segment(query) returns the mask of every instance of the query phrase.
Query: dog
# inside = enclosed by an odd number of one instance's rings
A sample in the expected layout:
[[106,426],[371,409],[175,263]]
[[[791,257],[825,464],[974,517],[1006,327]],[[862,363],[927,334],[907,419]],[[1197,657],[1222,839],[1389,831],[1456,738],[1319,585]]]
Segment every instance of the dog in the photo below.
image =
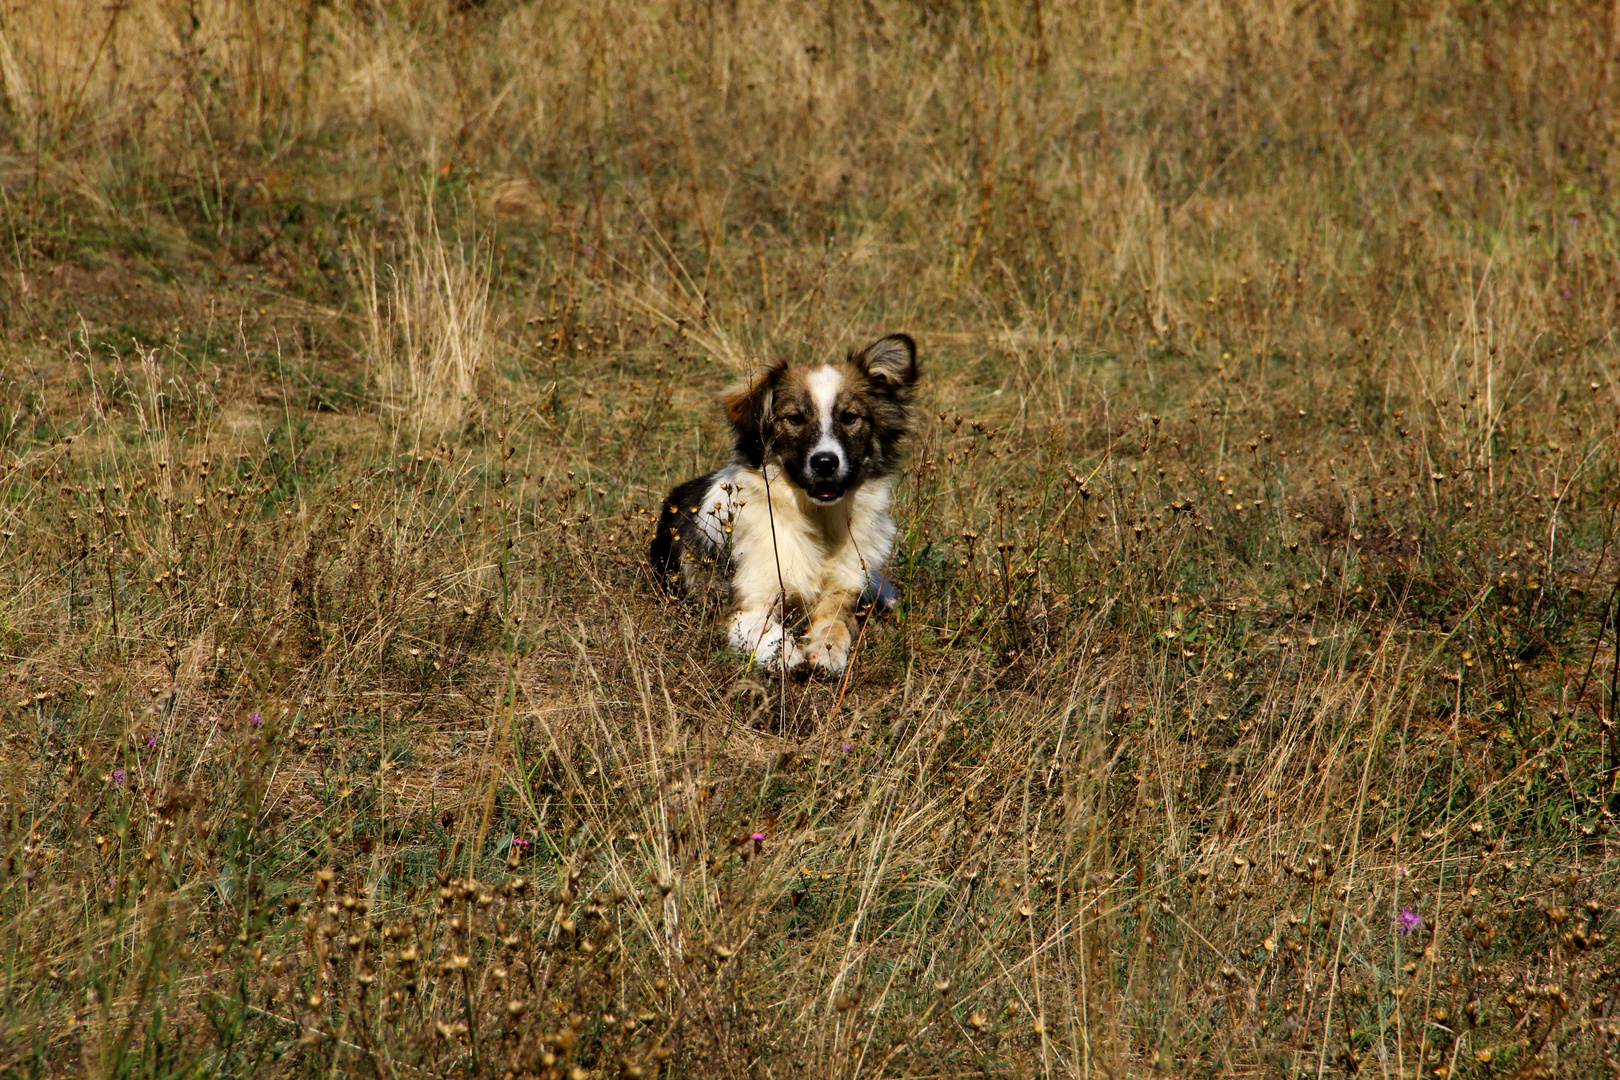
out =
[[[672,593],[720,585],[728,587],[733,608],[728,641],[761,665],[780,663],[786,671],[838,675],[847,667],[858,601],[864,598],[879,611],[892,607],[897,593],[884,576],[897,529],[889,513],[891,479],[899,466],[902,445],[913,424],[913,399],[919,373],[914,340],[905,334],[892,334],[848,354],[843,364],[795,365],[777,360],[721,397],[736,440],[732,463],[675,487],[664,504],[650,552],[654,571]],[[801,644],[783,623],[783,607],[808,616],[808,634]]]

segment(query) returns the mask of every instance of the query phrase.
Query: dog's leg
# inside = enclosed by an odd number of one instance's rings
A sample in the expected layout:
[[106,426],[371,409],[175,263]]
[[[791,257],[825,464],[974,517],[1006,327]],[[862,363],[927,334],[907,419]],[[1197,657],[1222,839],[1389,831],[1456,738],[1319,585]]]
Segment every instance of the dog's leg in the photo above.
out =
[[847,666],[851,640],[851,617],[857,595],[849,590],[837,589],[822,595],[811,615],[805,658],[813,668],[830,675],[840,674]]
[[774,666],[780,656],[784,658],[789,669],[798,668],[804,661],[804,654],[780,622],[775,605],[761,607],[756,604],[744,604],[733,617],[730,629],[730,642],[733,648],[750,654],[757,664]]

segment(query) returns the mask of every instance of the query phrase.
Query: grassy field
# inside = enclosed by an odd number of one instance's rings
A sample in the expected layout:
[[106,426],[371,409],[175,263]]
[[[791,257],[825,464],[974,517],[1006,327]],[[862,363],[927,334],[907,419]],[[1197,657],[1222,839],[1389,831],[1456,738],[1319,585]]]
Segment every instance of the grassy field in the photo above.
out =
[[[1588,1077],[1620,1075],[1616,523],[1620,416],[1620,21],[1611,5],[1412,0],[1210,2],[615,0],[0,0],[0,1075],[500,1077]],[[722,612],[657,596],[644,557],[662,493],[728,454],[716,393],[762,356],[821,357],[896,329],[920,341],[925,407],[900,486],[896,616],[866,626],[846,680],[782,684],[725,651]]]

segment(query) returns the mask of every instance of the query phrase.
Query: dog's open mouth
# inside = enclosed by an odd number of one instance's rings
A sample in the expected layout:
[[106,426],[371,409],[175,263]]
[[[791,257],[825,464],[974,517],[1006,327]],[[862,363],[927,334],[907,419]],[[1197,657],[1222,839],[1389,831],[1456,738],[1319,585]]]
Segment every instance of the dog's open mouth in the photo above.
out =
[[806,491],[816,503],[833,503],[838,501],[844,493],[841,485],[829,482],[817,482],[807,486]]

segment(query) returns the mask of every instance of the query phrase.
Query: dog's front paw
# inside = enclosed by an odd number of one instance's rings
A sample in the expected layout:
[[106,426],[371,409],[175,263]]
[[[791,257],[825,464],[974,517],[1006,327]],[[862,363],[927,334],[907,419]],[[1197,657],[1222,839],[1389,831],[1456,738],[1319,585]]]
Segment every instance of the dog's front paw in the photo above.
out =
[[774,654],[762,659],[756,656],[755,661],[769,677],[778,677],[800,683],[810,677],[812,670],[804,652],[796,646],[790,645],[782,656]]
[[774,673],[780,673],[785,670],[791,674],[802,675],[807,669],[805,653],[783,628],[776,626],[766,633],[752,651],[752,658],[755,664]]
[[811,643],[805,651],[805,660],[809,667],[816,673],[832,676],[840,675],[847,668],[849,651],[848,646],[824,641]]
[[771,656],[760,662],[778,670],[784,669],[792,675],[802,677],[807,667],[807,658],[805,652],[789,637],[784,637],[781,647],[780,659],[774,650]]

